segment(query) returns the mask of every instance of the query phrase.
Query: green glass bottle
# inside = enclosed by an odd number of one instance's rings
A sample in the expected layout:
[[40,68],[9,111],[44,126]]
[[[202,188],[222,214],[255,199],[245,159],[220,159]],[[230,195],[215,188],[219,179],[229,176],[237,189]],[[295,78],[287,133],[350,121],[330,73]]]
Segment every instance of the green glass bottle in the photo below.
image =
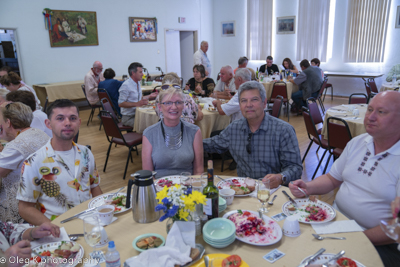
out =
[[203,205],[203,213],[207,215],[209,220],[218,217],[219,197],[219,192],[218,188],[214,185],[213,164],[212,160],[208,160],[208,167],[207,171],[208,175],[208,182],[207,186],[203,189],[203,193],[206,197],[206,204]]

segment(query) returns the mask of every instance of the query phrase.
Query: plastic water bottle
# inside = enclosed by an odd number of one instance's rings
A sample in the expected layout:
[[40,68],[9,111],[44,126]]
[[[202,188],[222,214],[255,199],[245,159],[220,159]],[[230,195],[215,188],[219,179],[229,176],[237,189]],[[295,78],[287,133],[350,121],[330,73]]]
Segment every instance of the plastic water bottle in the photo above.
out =
[[105,255],[106,265],[106,267],[120,267],[121,265],[120,259],[120,255],[118,251],[116,250],[115,246],[114,241],[110,241],[108,244],[108,250]]

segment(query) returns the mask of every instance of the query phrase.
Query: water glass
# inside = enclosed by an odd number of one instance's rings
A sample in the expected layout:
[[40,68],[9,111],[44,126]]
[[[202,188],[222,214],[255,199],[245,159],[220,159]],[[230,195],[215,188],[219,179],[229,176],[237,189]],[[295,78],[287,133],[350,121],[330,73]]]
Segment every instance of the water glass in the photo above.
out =
[[263,178],[259,178],[256,184],[257,195],[257,199],[261,202],[261,206],[259,210],[260,211],[264,213],[267,213],[268,211],[267,206],[266,208],[265,203],[269,200],[270,196],[270,184],[269,180],[263,181]]

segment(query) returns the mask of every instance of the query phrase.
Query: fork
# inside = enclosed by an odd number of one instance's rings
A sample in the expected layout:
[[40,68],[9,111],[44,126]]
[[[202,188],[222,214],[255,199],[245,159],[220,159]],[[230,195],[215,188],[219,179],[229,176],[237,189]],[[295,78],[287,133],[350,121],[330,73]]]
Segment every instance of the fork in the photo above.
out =
[[123,188],[124,190],[125,185],[124,187],[122,187],[116,192],[112,194],[108,195],[107,199],[105,200],[110,200],[114,198]]

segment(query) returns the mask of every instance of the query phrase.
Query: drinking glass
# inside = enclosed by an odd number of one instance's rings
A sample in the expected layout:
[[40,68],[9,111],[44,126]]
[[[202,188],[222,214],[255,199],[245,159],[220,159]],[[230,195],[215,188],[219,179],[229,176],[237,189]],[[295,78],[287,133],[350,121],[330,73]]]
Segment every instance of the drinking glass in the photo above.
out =
[[187,188],[191,188],[192,186],[192,178],[191,176],[193,175],[189,172],[182,172],[180,175],[180,182],[181,186],[185,186]]
[[92,216],[87,216],[83,218],[83,225],[84,237],[87,244],[93,248],[93,252],[91,254],[90,252],[90,257],[94,259],[100,259],[101,255],[98,253],[102,254],[101,250],[100,252],[96,251],[96,245],[98,245],[101,239],[101,230],[98,216],[96,216],[90,215]]
[[399,211],[398,217],[392,221],[387,221],[381,220],[380,224],[381,228],[385,233],[387,236],[397,241],[398,243],[400,240],[400,213]]
[[267,203],[270,197],[270,185],[269,180],[263,181],[261,180],[264,178],[259,178],[256,184],[257,195],[257,199],[261,202],[261,206],[259,210],[260,211],[264,213],[267,213],[268,211],[267,207],[265,205],[266,201]]

